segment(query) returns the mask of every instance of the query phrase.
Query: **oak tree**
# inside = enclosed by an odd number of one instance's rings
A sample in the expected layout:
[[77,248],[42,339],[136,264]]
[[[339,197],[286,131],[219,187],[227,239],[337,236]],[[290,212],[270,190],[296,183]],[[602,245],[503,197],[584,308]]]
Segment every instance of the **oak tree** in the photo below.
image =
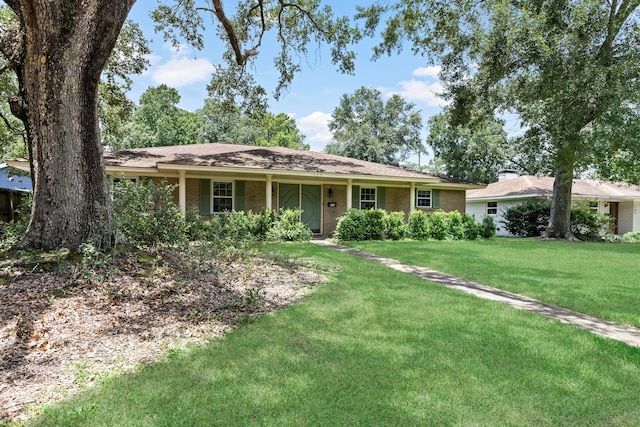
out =
[[[10,99],[12,113],[24,122],[34,188],[31,220],[21,245],[42,249],[65,247],[76,249],[83,243],[91,239],[108,249],[113,243],[112,212],[102,154],[97,109],[97,93],[101,75],[127,16],[136,0],[2,0],[16,15],[15,25],[2,26],[0,37],[0,49],[17,76],[18,90]],[[154,16],[160,28],[176,41],[181,37],[201,48],[203,41],[202,31],[206,17],[213,16],[218,24],[219,35],[229,46],[228,58],[238,65],[238,72],[244,73],[251,62],[259,53],[265,35],[274,31],[281,49],[274,63],[280,75],[276,97],[290,82],[301,67],[294,59],[305,53],[312,42],[331,44],[332,59],[341,71],[352,71],[354,54],[345,48],[359,34],[350,30],[347,18],[336,18],[329,7],[322,7],[317,0],[286,2],[273,0],[239,1],[233,17],[228,15],[220,0],[200,3],[192,0],[163,1]]]

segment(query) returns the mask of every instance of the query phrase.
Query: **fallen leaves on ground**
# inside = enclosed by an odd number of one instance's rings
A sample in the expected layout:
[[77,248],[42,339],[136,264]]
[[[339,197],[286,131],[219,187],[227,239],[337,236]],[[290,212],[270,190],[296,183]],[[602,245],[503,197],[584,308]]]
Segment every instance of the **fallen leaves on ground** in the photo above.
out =
[[251,318],[276,310],[301,298],[315,285],[324,283],[325,278],[311,267],[254,256],[237,261],[212,261],[205,271],[181,271],[154,254],[151,262],[141,259],[138,253],[132,252],[119,257],[109,268],[91,269],[79,262],[62,259],[44,264],[28,262],[16,257],[0,260],[0,418],[17,420],[29,417],[27,409],[42,403],[60,400],[92,385],[102,377],[156,361],[170,350],[193,344],[203,344],[220,337],[239,324]]

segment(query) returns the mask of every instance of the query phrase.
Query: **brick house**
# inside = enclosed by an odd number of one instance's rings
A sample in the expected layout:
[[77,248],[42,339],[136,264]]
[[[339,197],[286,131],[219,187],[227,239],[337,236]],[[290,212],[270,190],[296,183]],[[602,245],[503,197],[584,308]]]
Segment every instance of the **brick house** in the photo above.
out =
[[212,143],[133,149],[105,153],[104,158],[107,174],[111,177],[139,178],[144,176],[178,185],[174,197],[183,212],[195,205],[203,218],[227,210],[259,212],[263,209],[298,208],[303,209],[302,220],[317,235],[330,235],[335,230],[338,217],[351,207],[363,209],[376,208],[407,213],[415,209],[465,212],[465,190],[484,186],[457,180],[370,162],[316,152],[279,147],[266,147]]

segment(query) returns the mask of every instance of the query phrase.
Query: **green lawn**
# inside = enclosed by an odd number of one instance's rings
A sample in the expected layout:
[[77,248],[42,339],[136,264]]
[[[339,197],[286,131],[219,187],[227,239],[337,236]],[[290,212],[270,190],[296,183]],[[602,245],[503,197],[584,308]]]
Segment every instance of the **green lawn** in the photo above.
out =
[[484,284],[524,295],[567,308],[619,323],[640,327],[640,244],[580,243],[572,243],[564,241],[540,241],[536,239],[519,239],[498,238],[490,240],[429,242],[417,241],[393,242],[353,242],[348,245],[362,250],[398,260],[403,263],[422,266]]
[[267,248],[290,257],[310,258],[334,270],[331,281],[298,304],[239,328],[225,339],[109,381],[59,406],[46,409],[36,423],[40,425],[125,426],[455,426],[479,425],[584,426],[640,426],[640,350],[533,314],[446,288],[363,259],[306,243],[271,245]]

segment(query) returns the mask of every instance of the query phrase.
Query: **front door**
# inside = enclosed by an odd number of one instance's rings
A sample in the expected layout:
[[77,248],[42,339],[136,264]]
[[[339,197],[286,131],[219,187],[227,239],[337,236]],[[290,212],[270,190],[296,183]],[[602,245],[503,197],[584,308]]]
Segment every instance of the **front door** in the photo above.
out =
[[619,203],[617,202],[610,202],[609,205],[609,215],[612,220],[612,222],[610,225],[610,232],[614,234],[618,234],[618,223],[619,207]]
[[305,224],[315,233],[321,233],[321,185],[292,184],[279,184],[279,208],[292,209],[302,209],[301,221]]

